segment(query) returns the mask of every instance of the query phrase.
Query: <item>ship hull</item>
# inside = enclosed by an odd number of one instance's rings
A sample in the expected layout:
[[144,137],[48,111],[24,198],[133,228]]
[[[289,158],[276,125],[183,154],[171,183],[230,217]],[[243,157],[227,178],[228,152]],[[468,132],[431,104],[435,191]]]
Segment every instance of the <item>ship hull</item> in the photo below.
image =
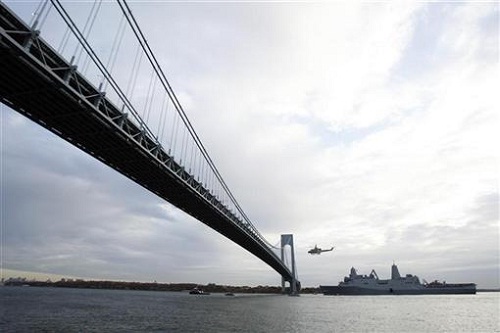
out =
[[475,286],[455,287],[443,287],[439,288],[433,287],[432,288],[426,287],[415,289],[398,289],[394,288],[382,289],[371,289],[352,286],[347,287],[339,286],[320,286],[321,292],[325,295],[428,295],[451,294],[475,294],[476,290]]

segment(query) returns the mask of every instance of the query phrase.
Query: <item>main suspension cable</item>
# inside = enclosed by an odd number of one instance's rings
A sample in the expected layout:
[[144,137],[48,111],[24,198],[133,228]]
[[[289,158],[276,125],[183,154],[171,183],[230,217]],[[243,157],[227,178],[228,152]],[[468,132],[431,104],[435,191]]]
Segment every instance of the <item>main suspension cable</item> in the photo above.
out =
[[139,42],[143,48],[151,64],[160,77],[162,84],[169,95],[176,109],[185,125],[215,176],[222,186],[237,210],[257,235],[257,236],[270,245],[255,227],[241,207],[225,182],[219,172],[213,161],[207,152],[203,144],[192,126],[183,109],[158,62],[138,24],[127,3],[126,0],[117,0],[119,5],[127,19]]

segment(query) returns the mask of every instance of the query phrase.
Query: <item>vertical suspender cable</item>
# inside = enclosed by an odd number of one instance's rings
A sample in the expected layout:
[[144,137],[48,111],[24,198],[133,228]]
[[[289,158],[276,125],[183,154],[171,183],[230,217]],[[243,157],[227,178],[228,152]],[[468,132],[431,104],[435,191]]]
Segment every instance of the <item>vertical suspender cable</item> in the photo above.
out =
[[[164,136],[166,125],[167,120],[169,112],[169,100],[166,94],[164,94],[164,105],[162,109],[162,116],[163,114],[163,110],[165,111],[164,114],[163,119],[161,123],[161,125],[158,130],[159,134],[158,134],[160,138],[160,142],[164,142]],[[161,134],[160,131],[160,127],[161,129]]]
[[30,23],[31,27],[32,30],[36,30],[39,20],[41,16],[45,10],[45,8],[48,2],[48,0],[41,0],[37,8],[33,14],[33,15],[32,19]]
[[146,96],[144,103],[142,118],[145,119],[147,111],[149,101],[149,97],[151,92],[151,88],[153,83],[153,81],[155,78],[155,72],[153,68],[151,71],[148,87],[148,88]]
[[[187,135],[188,137],[188,133],[184,130],[182,135],[181,148],[181,163],[182,165],[182,160],[184,157],[184,161],[186,158],[186,150],[185,152],[186,143],[188,140]],[[185,162],[184,165],[185,167],[186,161],[183,162]]]
[[[125,22],[123,16],[122,16],[119,23],[117,32],[114,39],[111,51],[110,52],[107,64],[106,63],[106,68],[109,68],[109,72],[112,73],[114,68],[121,44],[124,35],[125,29]],[[104,86],[103,91],[106,91],[108,83],[108,81],[106,81],[105,83],[104,81]]]
[[52,9],[52,3],[48,8],[40,24],[40,28],[39,26],[38,30],[41,30],[46,21],[47,18],[49,14],[51,9]]
[[172,133],[172,139],[173,137],[172,143],[172,147],[173,147],[172,151],[173,155],[175,155],[177,148],[178,129],[179,125],[178,119],[179,118],[175,117],[174,121],[175,127],[174,125],[175,129]]
[[[88,37],[91,31],[101,5],[102,1],[103,0],[99,0],[98,5],[96,1],[94,1],[94,3],[88,16],[82,32],[83,39],[86,40]],[[80,57],[83,51],[82,43],[78,43],[75,49],[74,53],[75,59],[75,63],[78,63]],[[59,0],[56,0],[58,4],[62,7],[62,5],[60,5]]]
[[164,117],[166,104],[167,98],[166,94],[163,94],[163,98],[161,104],[160,111],[160,115],[157,128],[156,136],[160,143],[162,142],[160,135],[160,129],[162,128]]
[[125,93],[127,97],[128,96],[129,100],[132,100],[135,90],[134,88],[136,84],[141,64],[142,60],[142,54],[141,50],[140,45],[138,45],[134,59],[134,62],[131,74],[131,76],[129,79],[127,89]]
[[194,169],[193,165],[193,161],[195,156],[194,155],[195,151],[194,150],[195,145],[193,143],[191,146],[191,151],[189,157],[189,172],[191,175],[191,170]]
[[150,97],[149,102],[148,108],[145,121],[147,125],[149,123],[149,119],[151,112],[155,95],[156,84],[157,82],[157,78],[158,77],[154,76],[154,79]]
[[70,36],[70,30],[68,26],[66,26],[65,32],[61,41],[58,47],[57,51],[61,54],[63,53],[65,49]]

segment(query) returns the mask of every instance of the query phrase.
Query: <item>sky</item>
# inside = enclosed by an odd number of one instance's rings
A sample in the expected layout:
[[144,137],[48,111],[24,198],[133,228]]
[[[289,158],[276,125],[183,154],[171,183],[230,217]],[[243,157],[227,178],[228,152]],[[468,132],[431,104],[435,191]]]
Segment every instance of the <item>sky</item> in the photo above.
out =
[[[477,283],[480,288],[500,287],[499,159],[499,102],[498,98],[499,74],[499,2],[272,2],[186,2],[146,1],[130,3],[132,10],[193,125],[235,197],[263,236],[272,244],[278,244],[281,234],[294,234],[297,269],[302,286],[335,285],[354,267],[364,275],[375,269],[381,278],[390,278],[390,267],[394,261],[402,274],[416,274],[422,279]],[[210,283],[237,285],[280,285],[281,277],[257,258],[198,221],[9,108],[1,104],[1,252],[2,277],[32,274],[111,280]],[[28,21],[34,2],[4,1]],[[306,252],[315,245],[335,251],[313,256]]]

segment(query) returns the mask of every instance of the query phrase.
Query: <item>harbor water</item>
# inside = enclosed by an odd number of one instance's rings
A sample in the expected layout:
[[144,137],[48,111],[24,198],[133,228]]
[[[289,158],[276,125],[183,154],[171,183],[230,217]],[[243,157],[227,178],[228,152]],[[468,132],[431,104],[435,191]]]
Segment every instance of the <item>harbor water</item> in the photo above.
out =
[[303,295],[296,297],[277,295],[244,295],[226,296],[222,294],[200,295],[190,295],[186,292],[170,292],[23,287],[0,287],[0,332],[369,332],[500,332],[500,293],[492,292],[473,295],[368,296],[339,296]]

